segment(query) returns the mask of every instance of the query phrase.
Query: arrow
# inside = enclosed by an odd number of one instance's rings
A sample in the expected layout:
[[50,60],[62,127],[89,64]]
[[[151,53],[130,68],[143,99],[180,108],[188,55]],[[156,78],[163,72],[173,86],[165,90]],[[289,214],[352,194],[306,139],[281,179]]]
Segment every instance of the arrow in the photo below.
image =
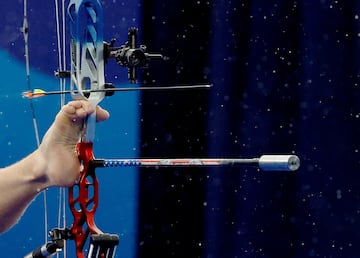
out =
[[[146,90],[144,91],[153,90],[175,90],[198,89],[207,89],[212,87],[212,84],[200,84],[198,85],[186,85],[164,86],[153,86],[133,87],[115,88],[111,88],[95,90],[82,90],[83,95],[84,94],[88,94],[92,92],[106,92],[106,96],[111,96],[114,92],[129,91],[141,91]],[[80,92],[78,91],[73,91],[69,90],[61,91],[45,91],[41,89],[35,89],[31,92],[30,90],[22,93],[22,97],[30,99],[35,98],[52,95],[71,94],[76,94]]]

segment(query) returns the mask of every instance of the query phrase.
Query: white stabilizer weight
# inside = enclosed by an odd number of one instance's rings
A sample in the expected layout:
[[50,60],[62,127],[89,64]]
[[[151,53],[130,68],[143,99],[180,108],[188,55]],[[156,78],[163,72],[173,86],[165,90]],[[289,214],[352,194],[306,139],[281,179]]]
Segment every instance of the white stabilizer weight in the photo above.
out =
[[293,171],[297,170],[300,166],[300,160],[298,156],[294,155],[264,155],[259,158],[259,166],[262,170],[269,171]]

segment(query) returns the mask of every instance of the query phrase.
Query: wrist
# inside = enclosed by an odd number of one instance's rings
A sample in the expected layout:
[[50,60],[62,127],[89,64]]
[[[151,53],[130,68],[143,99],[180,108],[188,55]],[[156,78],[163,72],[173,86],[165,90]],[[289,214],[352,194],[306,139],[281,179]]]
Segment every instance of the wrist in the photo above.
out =
[[51,186],[51,184],[48,176],[46,170],[47,172],[47,163],[45,158],[39,150],[37,149],[31,154],[26,158],[30,161],[30,166],[28,166],[28,177],[29,183],[34,185],[36,187],[36,191],[39,192]]

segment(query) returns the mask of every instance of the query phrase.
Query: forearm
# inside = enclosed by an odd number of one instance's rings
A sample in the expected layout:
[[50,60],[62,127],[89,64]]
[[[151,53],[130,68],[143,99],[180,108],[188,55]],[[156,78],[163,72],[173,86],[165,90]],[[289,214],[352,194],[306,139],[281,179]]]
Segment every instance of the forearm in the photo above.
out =
[[5,231],[13,225],[20,217],[29,204],[36,196],[40,191],[48,187],[48,180],[45,173],[46,164],[39,152],[40,151],[35,151],[24,159],[8,167],[0,169],[0,189],[1,193],[0,198],[0,216],[1,220],[0,227],[0,233]]
[[[0,233],[8,229],[17,221],[31,201],[35,198],[38,193],[44,189],[51,186],[57,186],[68,187],[73,185],[76,181],[80,174],[80,164],[76,148],[82,128],[84,119],[95,111],[94,107],[90,102],[84,101],[72,101],[63,107],[56,117],[54,122],[43,138],[42,142],[38,149],[21,161],[11,166],[0,170]],[[103,121],[109,117],[109,113],[98,107],[96,113],[97,121]]]

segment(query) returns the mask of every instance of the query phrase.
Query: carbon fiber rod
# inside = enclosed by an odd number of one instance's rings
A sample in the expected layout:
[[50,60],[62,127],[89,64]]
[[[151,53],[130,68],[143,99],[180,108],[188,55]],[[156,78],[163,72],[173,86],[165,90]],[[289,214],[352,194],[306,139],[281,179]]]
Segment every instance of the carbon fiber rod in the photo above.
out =
[[263,155],[259,158],[237,158],[233,159],[227,158],[192,158],[156,159],[141,159],[143,158],[135,159],[96,159],[91,162],[96,167],[167,167],[188,167],[223,166],[230,166],[253,165],[258,166],[261,170],[268,171],[296,171],[300,166],[300,159],[295,155]]

